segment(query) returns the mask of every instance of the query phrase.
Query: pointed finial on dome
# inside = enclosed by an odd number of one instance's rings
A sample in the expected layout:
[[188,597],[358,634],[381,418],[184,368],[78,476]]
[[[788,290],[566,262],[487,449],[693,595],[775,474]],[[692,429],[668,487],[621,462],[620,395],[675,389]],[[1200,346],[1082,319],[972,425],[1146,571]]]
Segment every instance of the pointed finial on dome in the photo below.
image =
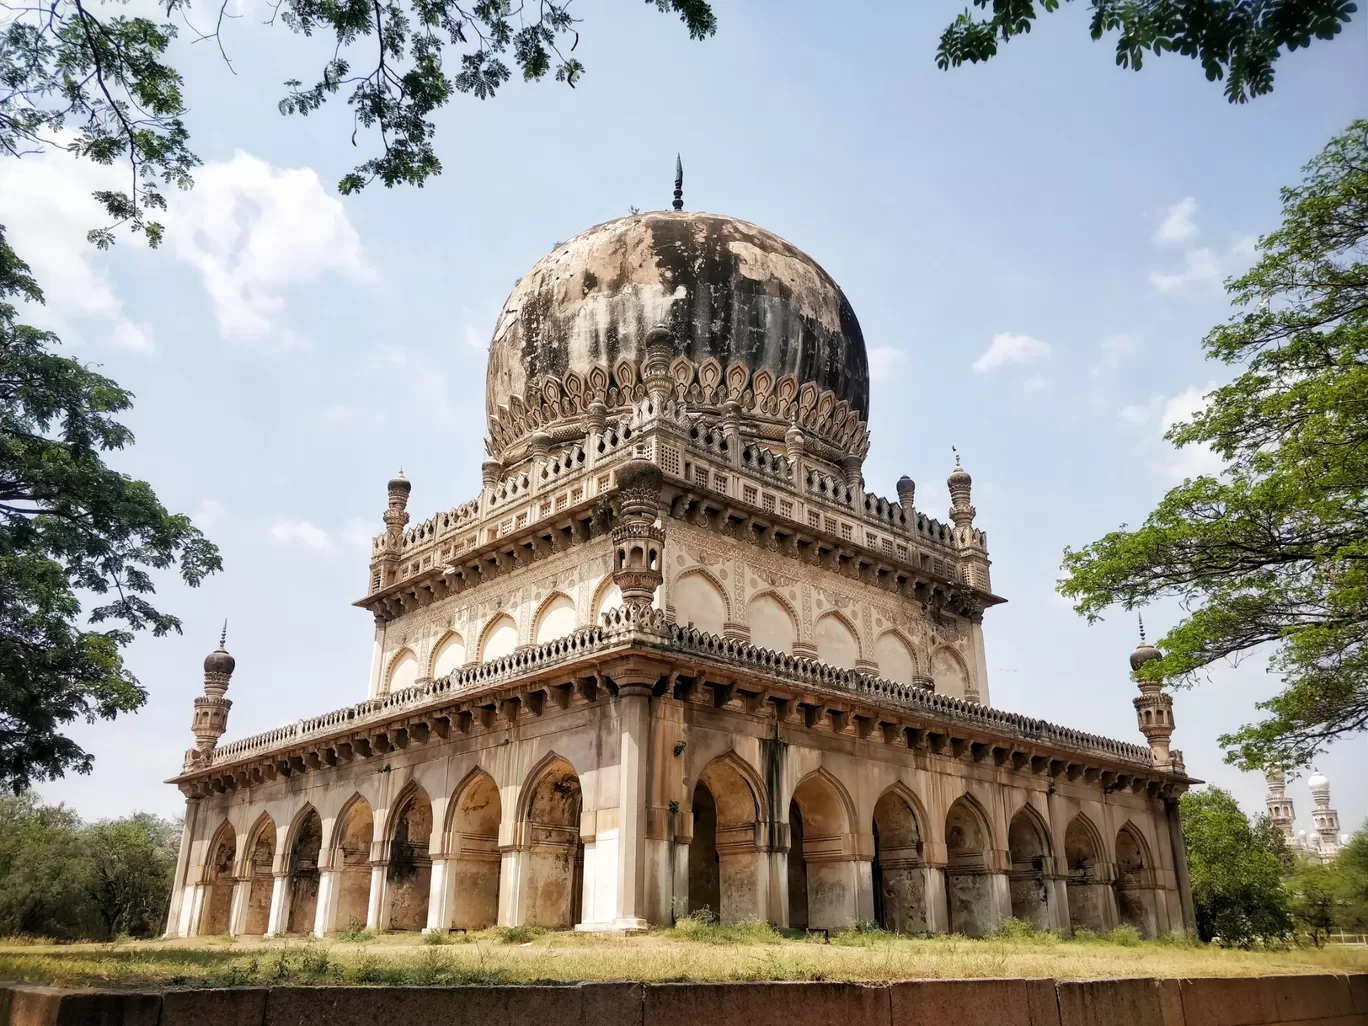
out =
[[1146,636],[1143,621],[1143,616],[1141,613],[1137,613],[1140,641],[1143,646],[1146,641]]
[[1130,655],[1130,663],[1133,672],[1138,671],[1143,665],[1154,660],[1162,658],[1160,651],[1153,645],[1147,641],[1142,615],[1137,614],[1138,619],[1140,642]]
[[681,156],[677,153],[675,182],[674,183],[673,208],[676,212],[683,209],[683,178],[682,161]]
[[225,649],[226,643],[226,634],[227,620],[225,619],[221,632],[219,649]]

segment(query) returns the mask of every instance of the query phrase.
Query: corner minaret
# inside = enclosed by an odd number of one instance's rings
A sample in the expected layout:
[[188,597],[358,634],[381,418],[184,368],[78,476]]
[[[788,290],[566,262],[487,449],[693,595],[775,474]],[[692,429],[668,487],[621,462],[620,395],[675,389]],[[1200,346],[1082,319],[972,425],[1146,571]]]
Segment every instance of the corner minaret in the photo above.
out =
[[663,578],[662,572],[665,532],[657,523],[664,475],[657,465],[645,459],[633,459],[621,467],[617,474],[619,494],[619,524],[611,530],[615,550],[612,577],[622,596],[624,606],[635,615],[644,614],[650,610]]
[[[955,466],[947,480],[951,501],[949,516],[954,525],[954,537],[964,582],[983,591],[991,590],[985,534],[972,526],[977,511],[971,503],[972,477],[961,465],[959,454],[955,455]],[[915,492],[909,489],[906,503],[911,504]]]
[[226,624],[225,620],[218,648],[204,660],[204,695],[195,699],[192,731],[196,740],[196,749],[203,754],[212,751],[225,731],[232,702],[225,697],[236,662],[226,649]]
[[1318,848],[1324,854],[1332,854],[1337,850],[1339,843],[1339,822],[1337,812],[1330,807],[1330,790],[1328,778],[1320,772],[1315,772],[1308,781],[1313,803],[1312,818],[1313,828],[1318,838]]
[[[1139,728],[1149,744],[1156,767],[1169,768],[1174,761],[1170,753],[1170,741],[1174,728],[1172,709],[1172,697],[1163,691],[1162,684],[1148,681],[1136,681],[1141,695],[1133,700]],[[1140,642],[1130,655],[1130,662],[1133,678],[1147,663],[1163,658],[1158,649],[1147,641],[1142,619],[1139,620]]]
[[1265,776],[1268,786],[1266,805],[1270,822],[1276,825],[1290,843],[1294,838],[1294,821],[1295,817],[1293,801],[1286,795],[1286,773],[1282,767],[1274,766],[1265,771]]
[[377,548],[372,565],[372,591],[393,584],[397,578],[403,545],[403,531],[409,520],[407,505],[412,485],[400,469],[399,473],[387,482],[387,504],[383,517],[386,528]]

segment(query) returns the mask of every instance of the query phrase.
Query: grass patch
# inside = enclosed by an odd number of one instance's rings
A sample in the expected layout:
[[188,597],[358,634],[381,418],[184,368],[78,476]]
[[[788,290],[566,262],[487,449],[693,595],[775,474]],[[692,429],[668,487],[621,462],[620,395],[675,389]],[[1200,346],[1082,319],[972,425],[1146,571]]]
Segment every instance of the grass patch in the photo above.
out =
[[363,942],[241,938],[231,945],[216,937],[185,941],[127,941],[109,944],[57,944],[0,940],[0,978],[65,986],[122,987],[201,987],[339,984],[429,986],[565,983],[582,980],[711,981],[814,980],[875,982],[902,979],[1009,976],[1067,979],[1146,975],[1172,977],[1368,971],[1368,950],[1341,946],[1240,951],[1195,944],[1181,936],[1149,941],[1115,931],[1109,936],[1083,934],[1068,940],[1009,922],[994,938],[972,939],[961,936],[906,937],[862,923],[830,936],[785,936],[763,923],[720,924],[704,915],[633,937],[513,928],[446,937],[449,943],[434,943],[417,934],[384,934]]

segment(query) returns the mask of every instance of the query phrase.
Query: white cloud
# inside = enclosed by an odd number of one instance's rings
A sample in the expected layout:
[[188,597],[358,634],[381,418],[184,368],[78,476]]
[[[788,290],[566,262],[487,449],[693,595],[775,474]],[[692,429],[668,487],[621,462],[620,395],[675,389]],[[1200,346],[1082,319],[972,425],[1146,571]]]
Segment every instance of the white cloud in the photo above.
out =
[[906,360],[906,354],[901,350],[891,346],[877,346],[868,350],[869,376],[874,379],[879,379],[888,377]]
[[988,373],[1011,364],[1027,364],[1046,357],[1050,351],[1049,344],[1027,335],[1004,332],[995,335],[989,347],[972,365],[974,370],[979,373]]
[[[118,167],[103,167],[56,150],[40,155],[0,160],[0,195],[5,198],[4,222],[10,243],[29,266],[46,299],[46,305],[26,304],[21,315],[24,321],[56,332],[70,342],[90,342],[142,353],[154,353],[156,346],[150,325],[132,320],[126,313],[108,270],[115,253],[103,253],[85,239],[88,230],[109,224],[109,216],[91,194],[94,190],[128,188],[127,174]],[[129,240],[127,246],[142,245],[139,241]]]
[[285,293],[288,287],[336,274],[359,283],[373,278],[357,234],[339,200],[325,189],[313,169],[278,169],[250,154],[239,152],[229,161],[208,164],[196,174],[196,188],[175,198],[167,219],[167,237],[175,254],[200,271],[222,337],[232,341],[285,344],[297,343],[298,337],[280,322],[286,308]]
[[346,522],[341,533],[341,539],[345,545],[355,548],[359,548],[369,553],[375,536],[381,532],[372,528],[371,523],[360,518],[351,518]]
[[282,543],[301,546],[316,551],[325,551],[331,548],[331,540],[327,532],[304,520],[277,520],[269,529],[270,538]]
[[1151,421],[1156,411],[1155,402],[1145,405],[1130,405],[1122,408],[1118,413],[1118,417],[1125,426],[1132,428],[1143,427]]
[[1198,229],[1193,217],[1198,207],[1193,197],[1188,196],[1168,208],[1160,225],[1152,237],[1155,244],[1167,245],[1185,242],[1197,234]]
[[192,517],[192,522],[202,531],[208,532],[227,519],[228,514],[225,506],[215,498],[203,498]]
[[1049,385],[1048,379],[1043,375],[1034,375],[1023,381],[1023,390],[1028,393],[1040,392],[1046,390]]
[[1207,282],[1220,279],[1221,274],[1216,255],[1209,248],[1200,248],[1186,251],[1185,256],[1185,265],[1182,270],[1171,273],[1152,271],[1149,276],[1151,284],[1161,292],[1172,292],[1198,282]]
[[1204,475],[1219,475],[1225,466],[1222,458],[1206,445],[1190,444],[1177,449],[1163,437],[1174,425],[1189,420],[1207,405],[1207,396],[1219,386],[1213,381],[1202,387],[1194,386],[1172,396],[1154,396],[1146,403],[1127,406],[1117,412],[1122,425],[1131,429],[1149,429],[1153,431],[1144,444],[1153,453],[1150,463],[1151,469],[1169,484]]

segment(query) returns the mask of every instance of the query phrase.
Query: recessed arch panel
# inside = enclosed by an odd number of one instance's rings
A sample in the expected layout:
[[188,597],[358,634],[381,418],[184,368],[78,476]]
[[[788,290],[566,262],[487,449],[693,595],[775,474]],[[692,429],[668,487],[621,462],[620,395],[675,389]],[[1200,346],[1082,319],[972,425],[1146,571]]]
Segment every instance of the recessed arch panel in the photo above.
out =
[[676,622],[682,625],[691,625],[703,632],[721,636],[728,617],[728,604],[725,591],[705,570],[697,569],[683,574],[674,582],[671,597]]
[[832,666],[853,669],[861,656],[857,633],[853,625],[838,613],[828,612],[818,619],[814,627],[814,640],[818,655],[818,660]]
[[542,644],[565,636],[573,632],[577,626],[577,612],[573,600],[566,594],[558,592],[547,597],[538,611],[535,622],[533,644]]
[[499,613],[489,622],[482,634],[480,650],[480,662],[487,662],[513,653],[517,647],[518,635],[516,623],[508,613]]
[[748,604],[747,617],[751,643],[759,647],[792,654],[797,632],[797,620],[789,603],[773,592],[765,592],[753,597]]

